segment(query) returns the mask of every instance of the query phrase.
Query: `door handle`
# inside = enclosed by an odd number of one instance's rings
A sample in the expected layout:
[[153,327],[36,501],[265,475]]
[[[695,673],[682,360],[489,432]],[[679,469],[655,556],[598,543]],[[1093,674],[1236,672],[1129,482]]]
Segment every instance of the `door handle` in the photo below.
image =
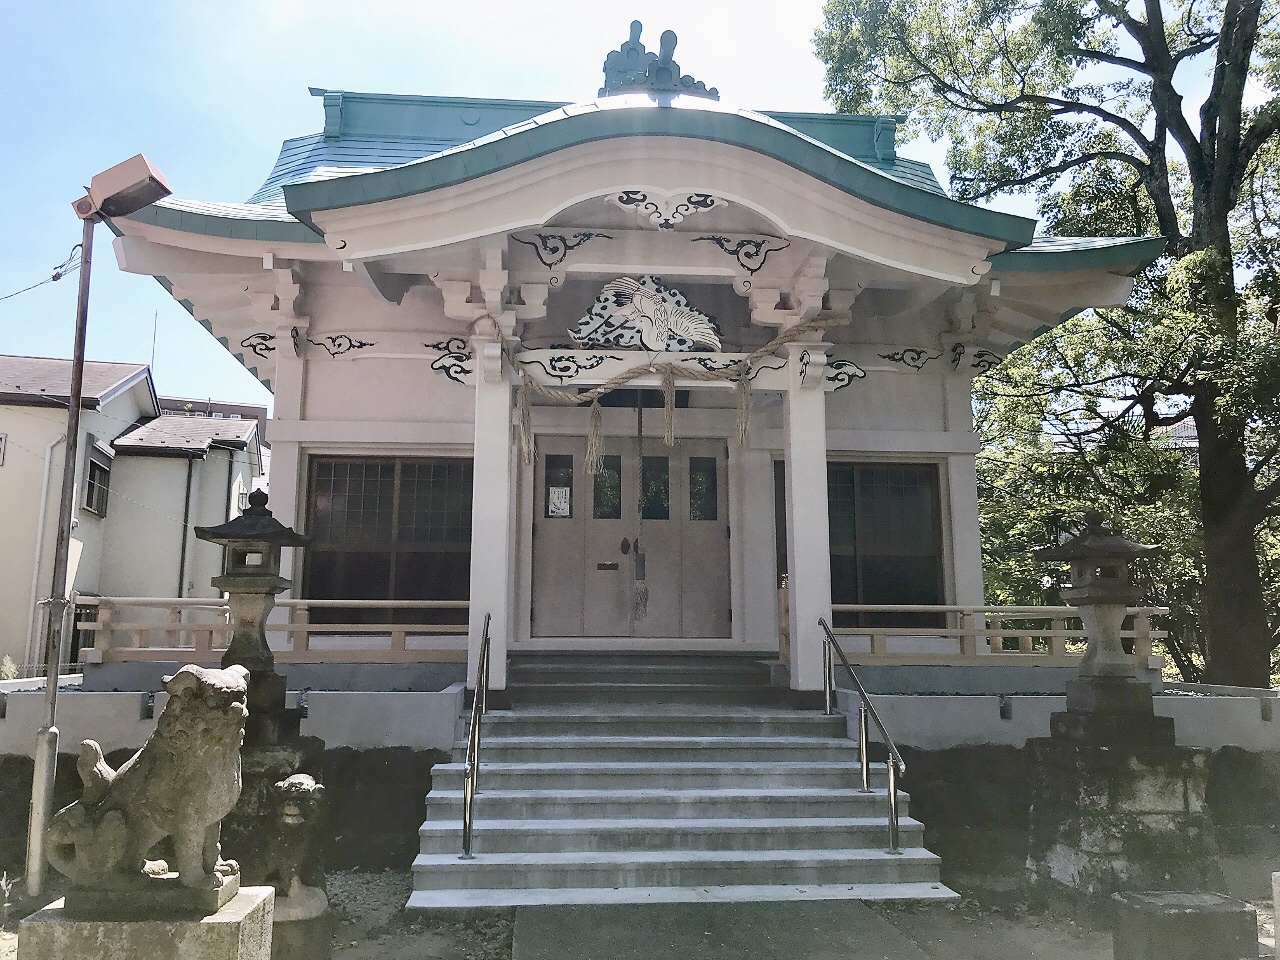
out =
[[628,555],[631,549],[631,544],[628,538],[624,537],[620,545],[620,551],[624,556]]

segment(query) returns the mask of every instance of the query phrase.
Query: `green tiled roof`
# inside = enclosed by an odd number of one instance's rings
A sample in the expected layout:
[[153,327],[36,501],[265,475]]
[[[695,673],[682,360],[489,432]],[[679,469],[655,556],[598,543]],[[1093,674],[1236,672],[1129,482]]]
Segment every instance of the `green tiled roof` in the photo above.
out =
[[1136,271],[1161,255],[1165,242],[1156,238],[1031,238],[1035,222],[949,199],[928,164],[896,155],[897,117],[787,112],[756,113],[701,99],[679,98],[675,108],[658,107],[645,95],[576,104],[536,101],[370,94],[312,89],[324,101],[324,131],[285,141],[270,176],[246,203],[203,202],[169,198],[132,215],[132,219],[186,232],[268,242],[323,242],[307,221],[309,212],[409,195],[467,180],[578,143],[620,136],[659,135],[700,138],[739,145],[770,156],[862,198],[916,218],[1003,241],[1016,249],[991,257],[994,268],[1005,271],[1100,269]]
[[1092,269],[1112,270],[1126,268],[1133,274],[1158,259],[1165,251],[1166,241],[1160,237],[1118,238],[1096,237],[1037,237],[1027,246],[995,255],[990,258],[994,270],[1010,272],[1042,271],[1046,270],[1061,271]]
[[312,211],[339,208],[418,194],[482,176],[575,145],[628,136],[671,136],[713,141],[742,147],[775,159],[860,198],[920,220],[1018,245],[1030,242],[1034,228],[1032,220],[961,203],[920,185],[921,166],[907,167],[912,182],[897,178],[892,140],[897,118],[851,117],[846,129],[825,115],[786,115],[801,127],[821,119],[826,127],[843,131],[851,147],[865,147],[873,155],[860,160],[768,116],[700,98],[675,97],[669,105],[657,105],[646,95],[632,95],[561,107],[410,163],[376,172],[328,180],[283,184],[286,205],[299,219],[308,220]]

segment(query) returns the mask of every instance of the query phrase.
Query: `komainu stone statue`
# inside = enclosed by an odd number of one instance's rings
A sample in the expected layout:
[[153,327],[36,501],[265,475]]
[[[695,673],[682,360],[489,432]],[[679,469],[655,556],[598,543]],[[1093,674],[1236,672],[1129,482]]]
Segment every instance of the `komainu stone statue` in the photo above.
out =
[[79,889],[121,892],[154,885],[156,876],[170,871],[168,863],[147,860],[148,853],[163,839],[172,838],[174,863],[181,887],[212,892],[239,885],[239,865],[220,857],[220,821],[233,809],[241,789],[240,751],[248,710],[246,704],[248,671],[239,665],[217,670],[188,665],[163,680],[169,699],[151,736],[137,753],[117,770],[111,770],[95,740],[84,740],[77,768],[85,787],[81,799],[61,810],[53,819],[47,833],[48,860]]

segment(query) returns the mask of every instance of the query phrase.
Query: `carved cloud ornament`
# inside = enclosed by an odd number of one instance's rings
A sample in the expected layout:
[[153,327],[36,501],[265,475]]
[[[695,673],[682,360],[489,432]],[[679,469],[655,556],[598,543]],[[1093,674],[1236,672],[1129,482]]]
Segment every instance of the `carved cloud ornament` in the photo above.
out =
[[626,190],[611,197],[611,202],[625,209],[634,210],[641,225],[650,225],[662,230],[672,230],[688,216],[726,205],[727,201],[707,193],[693,192],[681,192],[673,194],[662,194],[646,190]]
[[721,345],[718,328],[713,318],[693,308],[683,294],[651,275],[638,279],[623,277],[606,284],[590,310],[569,333],[579,347],[610,347],[622,349],[641,349],[651,352],[685,352],[697,349],[720,351]]

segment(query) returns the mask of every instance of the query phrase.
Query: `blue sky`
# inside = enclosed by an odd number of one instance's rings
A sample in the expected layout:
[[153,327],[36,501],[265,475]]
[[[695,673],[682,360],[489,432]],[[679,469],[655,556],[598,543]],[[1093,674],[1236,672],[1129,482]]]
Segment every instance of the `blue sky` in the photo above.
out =
[[[645,22],[644,41],[654,49],[664,28],[678,32],[677,60],[685,71],[719,88],[724,100],[759,109],[823,110],[823,68],[812,52],[811,36],[821,20],[821,0],[710,2],[530,2],[409,0],[279,0],[190,2],[68,2],[57,4],[8,4],[0,54],[0,128],[5,132],[0,158],[0,297],[44,279],[79,240],[79,225],[69,207],[93,173],[142,151],[163,171],[178,197],[241,201],[267,176],[283,139],[315,132],[324,125],[321,105],[307,87],[400,93],[565,100],[590,100],[598,89],[604,56],[625,39],[631,18]],[[97,228],[88,343],[89,358],[149,363],[155,323],[155,379],[162,394],[268,403],[271,396],[152,280],[117,270],[107,229]],[[74,276],[0,302],[0,352],[67,357],[71,352],[76,291]],[[942,151],[919,144],[905,153],[940,164]]]

